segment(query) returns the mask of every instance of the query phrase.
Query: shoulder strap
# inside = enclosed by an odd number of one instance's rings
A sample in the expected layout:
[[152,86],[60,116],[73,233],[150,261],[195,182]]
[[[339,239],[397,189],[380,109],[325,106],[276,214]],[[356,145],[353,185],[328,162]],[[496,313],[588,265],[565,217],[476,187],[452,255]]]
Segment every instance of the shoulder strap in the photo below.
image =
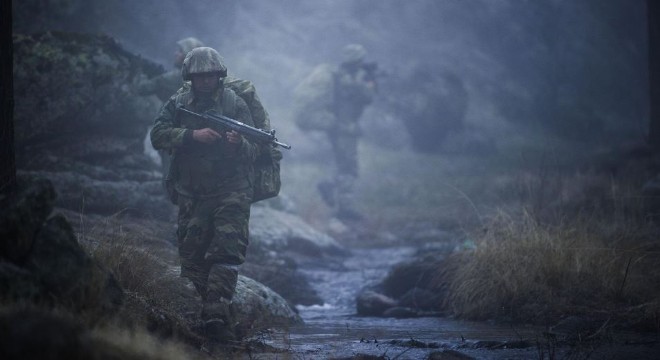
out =
[[223,91],[223,105],[222,103],[223,114],[230,117],[234,116],[236,112],[236,105],[237,97],[236,93],[232,90],[228,88],[224,88]]
[[[178,108],[183,105],[188,103],[191,95],[191,91],[181,91],[185,89],[183,88],[182,88],[176,93],[175,98],[175,104],[176,108]],[[178,112],[179,111],[175,112],[174,123],[175,126],[180,126],[180,121],[178,115],[177,117]]]

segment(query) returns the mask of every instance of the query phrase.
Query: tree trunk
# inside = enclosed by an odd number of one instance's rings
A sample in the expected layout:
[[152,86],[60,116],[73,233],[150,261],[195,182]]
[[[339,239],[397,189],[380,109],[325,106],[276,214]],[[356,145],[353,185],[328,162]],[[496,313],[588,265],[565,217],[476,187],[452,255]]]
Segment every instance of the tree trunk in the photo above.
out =
[[649,143],[656,152],[660,150],[660,1],[654,0],[647,0],[648,26],[649,40],[649,71],[650,93],[650,110],[649,114],[650,118],[649,139]]

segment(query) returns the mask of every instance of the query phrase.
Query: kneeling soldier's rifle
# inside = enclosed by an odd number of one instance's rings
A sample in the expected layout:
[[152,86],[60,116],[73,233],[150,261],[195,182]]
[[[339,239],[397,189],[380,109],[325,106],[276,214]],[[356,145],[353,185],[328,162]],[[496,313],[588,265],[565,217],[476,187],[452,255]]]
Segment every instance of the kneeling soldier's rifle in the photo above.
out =
[[275,130],[267,131],[247,125],[241,122],[219,114],[214,111],[207,111],[203,113],[199,113],[186,109],[183,107],[177,107],[178,110],[188,114],[205,120],[209,122],[231,130],[233,130],[250,139],[261,142],[271,143],[289,150],[291,146],[285,143],[279,142],[275,135]]

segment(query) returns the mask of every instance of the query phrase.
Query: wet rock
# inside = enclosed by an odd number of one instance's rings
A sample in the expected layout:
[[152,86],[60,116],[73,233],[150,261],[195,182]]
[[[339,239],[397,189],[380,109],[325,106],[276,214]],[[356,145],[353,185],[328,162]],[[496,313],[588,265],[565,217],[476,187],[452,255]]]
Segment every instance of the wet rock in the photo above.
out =
[[382,314],[383,317],[402,318],[411,318],[416,317],[420,314],[412,308],[400,306],[395,306],[385,310]]
[[[375,310],[363,310],[374,316],[389,316],[398,318],[424,316],[439,316],[443,314],[443,304],[447,295],[449,275],[456,266],[445,256],[447,252],[444,248],[440,250],[432,250],[424,251],[415,259],[395,265],[382,282],[366,289],[357,298],[358,307],[370,309],[372,303],[376,305]],[[383,298],[389,299],[389,301],[377,301]]]
[[25,248],[17,262],[16,252],[2,252],[0,260],[0,287],[9,290],[2,293],[5,299],[13,301],[31,301],[48,304],[52,303],[69,309],[75,312],[83,310],[96,312],[99,316],[115,312],[121,304],[123,293],[112,275],[103,269],[84,252],[66,219],[59,214],[46,218],[52,207],[54,196],[52,187],[47,180],[20,177],[18,191],[5,204],[5,209],[15,209],[21,217],[17,218],[15,212],[3,213],[0,219],[3,231],[10,229],[6,234],[6,244],[20,244],[29,241],[29,248]]
[[402,306],[414,309],[431,311],[439,309],[443,299],[441,295],[434,291],[417,287],[413,287],[400,297],[398,300],[399,305]]
[[390,296],[397,298],[401,297],[410,291],[415,288],[422,289],[426,289],[430,288],[432,283],[443,265],[444,255],[439,253],[432,254],[397,265],[393,268],[383,282],[382,285],[384,293]]
[[[143,294],[132,293],[127,295],[126,305],[120,314],[123,323],[132,327],[139,326],[147,329],[152,333],[164,338],[176,338],[194,346],[200,346],[206,340],[200,316],[203,302],[188,278],[179,277],[178,273],[168,272],[160,279],[160,287],[158,299],[147,297]],[[239,338],[249,336],[270,328],[286,328],[304,323],[300,317],[285,299],[266,286],[243,275],[239,275],[236,291],[232,301],[232,305],[238,324],[236,330]]]
[[268,251],[283,252],[315,258],[326,256],[342,255],[346,253],[346,249],[333,238],[314,229],[298,216],[266,207],[254,207],[251,212],[250,229],[250,236],[251,248],[257,248],[257,251]]
[[238,318],[239,324],[237,328],[239,335],[244,336],[254,334],[259,331],[271,328],[286,328],[295,325],[299,325],[303,323],[302,319],[289,305],[285,299],[267,287],[254,280],[244,276],[239,275],[239,279],[233,301],[233,305]]
[[371,290],[363,290],[357,297],[356,302],[358,315],[367,316],[382,316],[389,309],[397,306],[397,301],[387,296]]
[[304,275],[298,271],[298,265],[292,260],[285,257],[263,257],[256,259],[250,255],[248,261],[241,266],[240,273],[258,281],[272,289],[283,297],[291,304],[308,306],[317,304],[322,305],[323,301]]

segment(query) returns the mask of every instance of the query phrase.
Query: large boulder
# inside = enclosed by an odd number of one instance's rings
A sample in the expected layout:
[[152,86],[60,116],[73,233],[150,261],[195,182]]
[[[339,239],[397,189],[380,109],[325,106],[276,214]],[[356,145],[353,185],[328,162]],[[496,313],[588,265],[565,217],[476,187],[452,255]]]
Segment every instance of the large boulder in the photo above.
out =
[[144,138],[157,113],[160,104],[154,99],[141,97],[135,94],[131,85],[141,76],[151,76],[164,70],[160,67],[126,51],[113,39],[108,36],[58,32],[47,32],[29,35],[14,34],[14,71],[15,123],[17,168],[24,172],[51,178],[59,194],[58,205],[66,208],[101,214],[110,214],[125,208],[135,208],[146,214],[169,218],[173,217],[174,207],[166,200],[160,184],[161,175],[157,166],[144,152]]
[[[194,346],[200,346],[206,341],[201,319],[202,301],[189,279],[178,276],[178,272],[166,272],[160,280],[161,288],[157,299],[137,293],[127,293],[126,303],[120,314],[123,324],[128,326],[145,328],[151,332],[163,338],[178,339]],[[303,320],[288,303],[285,299],[266,286],[243,275],[239,275],[236,291],[232,303],[233,312],[236,316],[237,325],[236,330],[237,337],[242,338],[254,335],[261,331],[274,328],[287,329],[293,326],[303,324]]]
[[345,255],[347,250],[332,237],[315,229],[298,216],[271,208],[256,206],[252,208],[250,224],[250,235],[251,249],[260,252],[282,252],[291,253],[307,257],[319,258],[325,256]]
[[64,307],[74,312],[87,311],[91,314],[103,316],[117,311],[122,302],[123,292],[111,273],[104,269],[85,252],[78,242],[72,228],[62,215],[56,214],[51,216],[55,194],[52,184],[48,180],[23,178],[19,177],[17,192],[0,199],[3,211],[0,212],[0,235],[3,239],[3,246],[0,251],[0,292],[5,302],[32,302]]
[[243,336],[255,334],[258,331],[270,328],[288,328],[295,325],[303,324],[302,318],[292,309],[284,298],[266,286],[254,280],[244,276],[239,276],[236,291],[233,301],[239,324],[238,329],[239,335]]
[[283,297],[292,305],[304,305],[306,306],[323,304],[323,300],[309,282],[306,276],[300,272],[297,263],[288,257],[274,254],[270,256],[262,256],[249,254],[247,262],[242,266],[240,272],[244,275],[259,281],[275,291]]
[[448,258],[446,249],[438,250],[427,250],[422,254],[417,254],[413,259],[395,265],[381,282],[372,287],[368,287],[361,290],[356,299],[357,313],[364,316],[409,317],[436,315],[441,315],[444,310],[444,303],[448,293],[448,283],[451,273],[455,268],[455,264]]

